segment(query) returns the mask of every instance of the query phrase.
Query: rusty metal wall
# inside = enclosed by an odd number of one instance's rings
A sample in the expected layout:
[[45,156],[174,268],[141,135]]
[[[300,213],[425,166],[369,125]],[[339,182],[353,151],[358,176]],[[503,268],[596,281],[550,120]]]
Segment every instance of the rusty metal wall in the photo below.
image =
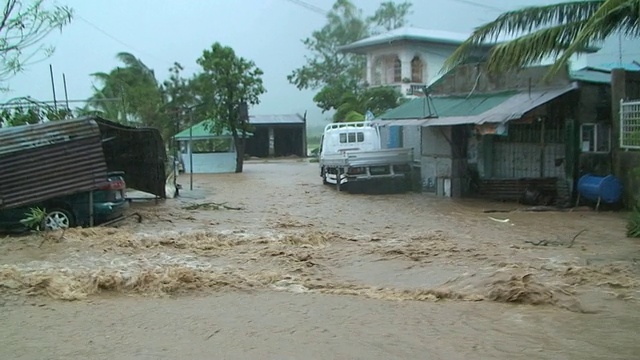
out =
[[107,168],[103,152],[100,134],[97,124],[91,120],[69,120],[42,124],[0,129],[0,209],[23,206],[55,197],[96,189],[106,183],[107,175]]

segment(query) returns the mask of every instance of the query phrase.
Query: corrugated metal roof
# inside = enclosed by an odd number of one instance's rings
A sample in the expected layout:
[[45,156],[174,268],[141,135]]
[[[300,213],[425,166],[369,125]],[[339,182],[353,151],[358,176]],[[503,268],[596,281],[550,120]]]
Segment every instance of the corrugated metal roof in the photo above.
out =
[[526,113],[564,94],[577,89],[577,84],[573,83],[567,87],[555,89],[540,90],[528,92],[474,95],[468,99],[459,97],[434,97],[433,102],[439,118],[425,119],[424,110],[425,99],[415,99],[401,106],[406,108],[402,112],[396,111],[395,115],[404,120],[389,121],[389,113],[385,114],[376,122],[383,125],[393,125],[397,124],[431,126],[447,126],[467,124],[500,123],[521,118]]
[[[184,141],[189,140],[191,136],[193,140],[209,139],[219,137],[228,137],[232,135],[229,130],[225,129],[219,134],[213,134],[208,126],[214,121],[210,120],[204,120],[191,127],[192,135],[190,133],[190,129],[188,128],[180,132],[173,137],[177,140]],[[296,114],[287,114],[283,115],[253,115],[249,116],[249,123],[252,125],[274,125],[297,124],[304,124],[305,122],[304,118],[300,115]],[[248,136],[252,136],[251,132]]]
[[431,98],[432,102],[429,104],[426,97],[416,98],[404,104],[381,115],[379,118],[385,120],[412,119],[423,119],[429,117],[429,105],[433,105],[435,111],[439,117],[466,116],[470,116],[480,114],[496,106],[517,94],[516,91],[487,94],[476,94],[468,97],[464,96],[435,96]]
[[105,184],[107,180],[107,166],[103,152],[100,131],[95,121],[87,119],[66,120],[34,125],[29,125],[0,129],[0,209],[17,207],[69,194],[94,190]]
[[285,114],[281,115],[253,115],[249,116],[249,123],[253,125],[274,124],[304,124],[305,122],[304,118],[298,114]]
[[229,130],[225,129],[219,134],[215,134],[211,132],[211,126],[213,125],[213,121],[209,120],[203,120],[195,125],[180,132],[173,137],[177,140],[183,141],[191,139],[196,140],[209,139],[223,137],[229,137],[232,135]]
[[99,135],[99,129],[96,123],[88,119],[76,119],[72,120],[68,120],[21,126],[0,128],[0,156],[5,154],[71,140],[77,140]]
[[571,72],[569,75],[571,80],[591,83],[604,84],[611,84],[611,73],[595,70],[589,68],[585,68],[575,71]]
[[604,63],[593,66],[589,66],[588,69],[598,70],[601,71],[610,72],[614,69],[618,69],[621,68],[627,71],[640,71],[640,64],[636,62],[628,63],[613,62],[609,63]]

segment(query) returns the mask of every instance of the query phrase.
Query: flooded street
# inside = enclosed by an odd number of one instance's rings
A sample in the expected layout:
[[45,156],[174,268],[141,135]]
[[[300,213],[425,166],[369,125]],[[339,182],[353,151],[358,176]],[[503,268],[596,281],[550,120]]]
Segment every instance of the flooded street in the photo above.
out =
[[401,358],[444,359],[636,359],[640,351],[637,335],[640,324],[640,242],[625,237],[625,214],[596,213],[582,209],[571,212],[484,212],[517,209],[519,205],[439,198],[427,194],[357,195],[339,192],[322,184],[317,164],[296,160],[247,163],[243,174],[195,175],[193,191],[189,191],[189,175],[181,175],[184,190],[179,199],[133,204],[132,211],[142,214],[142,224],[129,219],[116,228],[73,229],[44,236],[6,237],[0,244],[0,345],[9,359],[178,359],[239,358],[316,359],[378,359]]

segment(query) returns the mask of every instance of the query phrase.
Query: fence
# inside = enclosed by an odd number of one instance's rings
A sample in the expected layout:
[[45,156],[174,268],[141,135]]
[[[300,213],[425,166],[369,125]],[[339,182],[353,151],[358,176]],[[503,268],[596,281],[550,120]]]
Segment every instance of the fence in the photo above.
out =
[[640,150],[640,101],[621,101],[620,120],[620,147],[624,149],[635,149]]

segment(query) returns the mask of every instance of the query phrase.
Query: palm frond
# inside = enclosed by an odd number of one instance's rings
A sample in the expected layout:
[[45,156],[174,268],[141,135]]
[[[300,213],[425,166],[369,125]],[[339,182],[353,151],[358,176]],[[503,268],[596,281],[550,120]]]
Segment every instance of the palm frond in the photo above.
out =
[[[588,0],[584,1],[571,1],[543,6],[529,7],[504,13],[495,20],[477,28],[468,39],[459,46],[456,50],[445,62],[443,72],[451,70],[471,56],[479,46],[489,46],[498,42],[503,37],[515,37],[537,32],[544,28],[553,27],[559,31],[565,26],[569,26],[569,31],[575,31],[571,24],[583,24],[606,2],[603,0]],[[541,34],[537,36],[546,36]]]
[[490,72],[505,71],[516,69],[540,62],[545,59],[550,58],[554,59],[565,52],[574,39],[580,32],[586,21],[578,21],[570,24],[554,26],[538,30],[526,35],[521,36],[513,40],[497,45],[491,50],[487,63],[487,68]]
[[576,35],[571,43],[558,59],[549,72],[554,73],[567,62],[569,58],[587,44],[591,43],[595,40],[602,40],[617,32],[636,37],[640,35],[640,0],[606,0],[584,25],[580,32]]

